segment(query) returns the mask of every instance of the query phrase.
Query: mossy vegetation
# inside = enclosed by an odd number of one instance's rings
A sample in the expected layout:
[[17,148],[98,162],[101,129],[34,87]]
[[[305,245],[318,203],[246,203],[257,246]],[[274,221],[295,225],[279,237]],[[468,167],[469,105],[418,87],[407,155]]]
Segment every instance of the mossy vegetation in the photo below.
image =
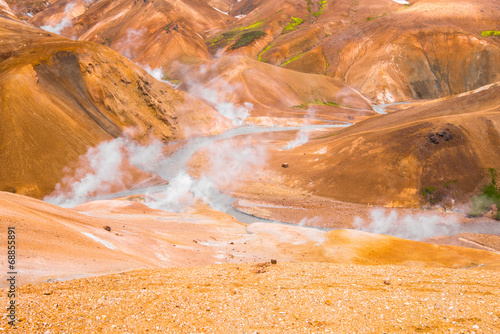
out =
[[291,58],[282,64],[282,66],[284,66],[298,59],[304,55],[306,53],[302,53],[297,55],[296,55]]
[[488,211],[492,206],[492,205],[496,205],[497,209],[497,213],[494,218],[500,220],[500,189],[497,185],[497,173],[495,169],[491,168],[490,167],[489,171],[491,178],[491,183],[483,187],[482,194],[479,195],[472,198],[472,207],[469,213],[470,216],[480,216],[484,213]]
[[164,29],[165,30],[167,31],[174,26],[174,22],[171,22],[165,26]]
[[264,31],[255,30],[263,26],[264,21],[258,21],[248,26],[240,27],[230,31],[227,31],[217,36],[213,39],[209,41],[210,45],[213,50],[225,47],[234,42],[230,49],[233,50],[247,45],[266,34]]
[[268,34],[262,31],[251,31],[245,33],[240,36],[238,40],[231,46],[230,50],[234,50],[248,45],[254,41]]
[[292,108],[299,109],[308,109],[308,107],[312,105],[316,105],[331,106],[340,107],[340,105],[338,103],[330,101],[325,102],[317,99],[316,99],[312,102],[306,102],[299,105],[293,106],[292,107]]
[[330,66],[327,58],[323,52],[322,51],[322,55],[325,61],[325,68],[324,75],[327,75],[327,73],[329,66]]
[[500,36],[500,31],[496,30],[492,30],[490,31],[483,31],[481,32],[481,36],[485,37],[492,36]]
[[327,0],[322,0],[320,1],[319,2],[320,7],[319,10],[317,12],[311,13],[314,15],[312,16],[318,17],[323,13],[325,9],[327,4]]
[[[327,2],[327,0],[320,0],[319,2],[313,3],[313,1],[311,0],[307,0],[307,11],[315,17],[319,17],[323,13],[326,8]],[[313,6],[318,9],[317,11],[313,12]]]
[[285,27],[283,32],[285,33],[291,31],[295,30],[297,27],[298,26],[304,22],[303,19],[295,17],[290,17],[292,18],[292,22],[288,23],[286,27]]
[[263,53],[264,53],[274,46],[274,44],[270,44],[260,52],[258,56],[258,60],[264,62],[266,61],[262,58]]
[[421,195],[424,197],[425,201],[429,203],[430,204],[435,204],[436,201],[433,195],[433,194],[436,190],[436,188],[427,186],[428,187],[422,187],[421,191]]
[[258,21],[248,26],[244,27],[241,27],[237,29],[242,31],[247,30],[251,30],[259,28],[263,26],[264,21]]

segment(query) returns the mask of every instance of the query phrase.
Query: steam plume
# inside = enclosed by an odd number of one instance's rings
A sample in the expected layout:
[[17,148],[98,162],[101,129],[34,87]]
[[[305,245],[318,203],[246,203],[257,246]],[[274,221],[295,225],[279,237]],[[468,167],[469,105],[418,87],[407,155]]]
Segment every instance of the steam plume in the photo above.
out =
[[61,33],[64,29],[72,27],[71,16],[71,12],[74,8],[76,6],[72,3],[68,3],[65,7],[65,12],[64,10],[65,15],[61,20],[59,23],[52,25],[45,25],[40,27],[41,29],[60,35]]
[[354,227],[360,230],[378,234],[383,234],[413,240],[419,240],[438,235],[450,235],[458,233],[459,228],[457,222],[456,217],[443,217],[436,215],[429,216],[421,215],[407,215],[403,217],[399,217],[396,211],[391,211],[388,215],[384,209],[375,209],[371,211],[371,220],[367,225],[364,220],[359,217],[354,218]]

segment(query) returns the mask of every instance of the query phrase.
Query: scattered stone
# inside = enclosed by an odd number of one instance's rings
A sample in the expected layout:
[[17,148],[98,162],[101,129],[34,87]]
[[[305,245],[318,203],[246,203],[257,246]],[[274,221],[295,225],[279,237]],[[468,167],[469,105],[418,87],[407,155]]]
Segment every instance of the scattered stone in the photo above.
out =
[[111,231],[111,227],[109,226],[105,226],[103,227],[104,229],[105,230],[109,232]]
[[272,265],[276,265],[277,264],[277,260],[275,259],[271,259],[271,261],[270,261]]
[[390,280],[384,280],[384,284],[388,285],[392,285],[391,284]]
[[199,243],[195,240],[193,240],[194,243]]
[[446,130],[442,130],[436,133],[437,136],[440,137],[446,141],[453,139],[453,135],[452,134],[447,128]]
[[441,139],[447,142],[453,139],[453,134],[447,129],[445,130],[441,130],[435,133],[433,132],[429,134],[429,138],[430,142],[437,145],[438,144],[441,142]]
[[429,135],[429,139],[431,143],[436,144],[436,145],[440,143],[440,141],[438,137],[437,137],[435,133],[430,133]]
[[288,168],[289,166],[289,164],[288,163],[284,163],[280,166],[283,168]]

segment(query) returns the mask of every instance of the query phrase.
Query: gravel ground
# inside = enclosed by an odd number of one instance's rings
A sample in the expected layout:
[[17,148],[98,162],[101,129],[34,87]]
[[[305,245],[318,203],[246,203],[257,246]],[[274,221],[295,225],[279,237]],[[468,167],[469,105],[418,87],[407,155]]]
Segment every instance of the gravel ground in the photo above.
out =
[[[18,330],[11,330],[4,317],[0,325],[3,331],[21,333],[260,333],[500,333],[500,285],[498,271],[476,269],[472,270],[392,266],[368,266],[325,263],[238,264],[230,264],[202,267],[144,270],[62,282],[22,286],[18,291]],[[4,288],[1,303],[6,303]]]

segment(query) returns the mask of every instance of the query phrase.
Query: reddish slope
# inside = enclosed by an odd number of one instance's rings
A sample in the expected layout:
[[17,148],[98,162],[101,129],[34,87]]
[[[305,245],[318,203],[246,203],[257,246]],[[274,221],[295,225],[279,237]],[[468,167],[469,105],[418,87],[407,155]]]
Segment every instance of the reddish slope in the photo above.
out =
[[276,154],[276,161],[288,161],[291,167],[280,172],[288,176],[289,185],[298,183],[317,194],[341,200],[363,203],[412,206],[426,203],[420,190],[434,188],[433,201],[447,201],[464,199],[490,182],[488,168],[500,169],[500,84],[497,83],[463,95],[429,102],[416,107],[369,119],[336,134],[313,140],[291,152],[280,152]]
[[242,23],[238,22],[224,31],[235,32],[251,22],[261,22],[259,30],[265,31],[267,35],[236,52],[252,55],[272,64],[304,72],[323,74],[340,78],[350,85],[380,102],[390,102],[398,100],[438,98],[464,92],[500,80],[500,45],[497,37],[481,37],[482,30],[496,30],[500,13],[499,3],[488,1],[446,1],[416,0],[408,7],[389,1],[363,0],[349,3],[330,0],[321,5],[316,1],[309,1],[309,12],[298,1],[291,11],[292,2],[281,2],[285,9],[277,13],[270,8],[271,4],[255,1],[244,1],[234,13],[244,12],[247,16]]
[[136,127],[138,138],[153,135],[164,140],[184,137],[184,128],[190,128],[190,134],[205,134],[217,132],[228,127],[227,121],[211,108],[189,96],[153,79],[141,69],[115,52],[98,44],[71,41],[16,22],[0,18],[0,42],[2,46],[0,53],[0,113],[2,126],[0,130],[0,189],[7,189],[37,197],[50,193],[57,182],[61,180],[63,168],[71,164],[91,146],[95,146],[102,141],[118,137],[126,127]]
[[61,32],[66,36],[74,36],[81,40],[95,41],[109,46],[137,63],[146,64],[153,68],[166,67],[176,60],[186,63],[205,61],[210,58],[202,37],[206,30],[221,28],[232,18],[215,10],[204,1],[163,1],[105,0],[88,4],[83,0],[78,11],[76,7],[67,15],[67,6],[76,2],[64,0],[57,2],[50,8],[36,15],[31,21],[35,25],[40,26],[60,22],[66,15],[73,23]]
[[15,19],[17,18],[15,13],[13,12],[9,6],[9,4],[3,0],[0,0],[0,15],[8,18]]

